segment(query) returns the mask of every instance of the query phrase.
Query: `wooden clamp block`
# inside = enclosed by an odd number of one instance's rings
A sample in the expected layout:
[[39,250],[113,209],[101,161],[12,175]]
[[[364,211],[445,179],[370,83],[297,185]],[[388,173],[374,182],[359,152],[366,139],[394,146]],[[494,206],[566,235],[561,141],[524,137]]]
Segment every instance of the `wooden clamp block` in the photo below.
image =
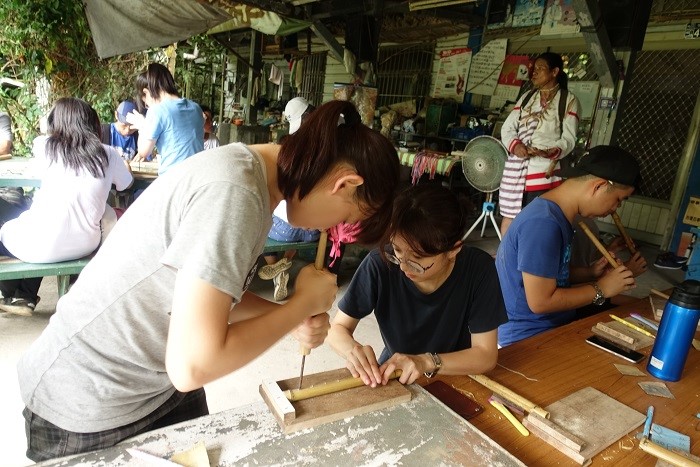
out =
[[616,330],[608,326],[605,323],[599,322],[596,324],[596,328],[631,345],[635,344],[638,340],[631,336],[622,332]]
[[[299,382],[299,377],[273,382],[266,382],[260,385],[260,393],[282,430],[286,434],[349,417],[385,408],[411,400],[411,391],[396,380],[390,380],[387,384],[372,388],[363,384],[359,386],[302,400],[290,401],[284,392],[297,389]],[[316,386],[333,385],[353,377],[347,368],[343,368],[304,376],[304,385],[308,390]]]
[[557,424],[534,413],[530,413],[524,420],[524,425],[529,428],[535,427],[538,430],[576,452],[580,452],[585,444],[583,440],[569,432]]
[[638,350],[648,347],[653,344],[654,339],[643,334],[628,327],[623,324],[616,321],[612,321],[604,323],[600,322],[590,329],[593,333],[621,346],[633,350]]

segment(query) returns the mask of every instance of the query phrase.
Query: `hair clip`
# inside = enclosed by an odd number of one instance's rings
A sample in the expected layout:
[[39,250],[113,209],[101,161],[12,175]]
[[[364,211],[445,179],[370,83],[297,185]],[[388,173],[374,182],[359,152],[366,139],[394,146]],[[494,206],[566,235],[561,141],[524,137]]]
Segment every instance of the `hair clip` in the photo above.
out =
[[346,123],[345,118],[343,113],[341,113],[338,120],[338,126],[342,125]]

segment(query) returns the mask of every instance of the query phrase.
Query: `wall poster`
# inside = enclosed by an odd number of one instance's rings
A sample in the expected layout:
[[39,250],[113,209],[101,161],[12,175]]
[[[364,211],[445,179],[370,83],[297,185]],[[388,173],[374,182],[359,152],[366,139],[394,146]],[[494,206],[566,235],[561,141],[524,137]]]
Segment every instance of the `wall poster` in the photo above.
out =
[[470,69],[472,58],[472,52],[470,48],[455,48],[451,49],[440,51],[439,69],[435,77],[433,89],[432,97],[437,98],[450,98],[454,99],[458,102],[462,102],[464,98],[467,76]]

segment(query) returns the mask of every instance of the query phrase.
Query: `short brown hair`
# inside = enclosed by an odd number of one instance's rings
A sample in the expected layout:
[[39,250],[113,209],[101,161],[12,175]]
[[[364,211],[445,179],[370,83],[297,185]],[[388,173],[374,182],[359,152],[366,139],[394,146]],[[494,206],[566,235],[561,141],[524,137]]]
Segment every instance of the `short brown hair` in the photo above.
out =
[[390,242],[398,235],[402,237],[416,254],[420,256],[431,256],[446,252],[454,248],[456,243],[461,241],[466,229],[467,216],[472,208],[471,204],[466,198],[460,198],[453,192],[446,188],[436,184],[425,184],[411,187],[403,191],[396,197],[389,227],[382,241],[380,251],[382,255]]
[[399,162],[396,150],[390,141],[379,133],[362,124],[359,113],[350,101],[331,101],[320,106],[307,117],[297,132],[284,139],[278,156],[278,185],[285,199],[290,199],[298,193],[299,199],[303,199],[330,171],[342,163],[348,164],[364,179],[364,183],[356,188],[358,201],[366,205],[369,217],[361,223],[362,230],[358,237],[360,243],[375,244],[383,235],[389,220],[394,193],[399,179]]

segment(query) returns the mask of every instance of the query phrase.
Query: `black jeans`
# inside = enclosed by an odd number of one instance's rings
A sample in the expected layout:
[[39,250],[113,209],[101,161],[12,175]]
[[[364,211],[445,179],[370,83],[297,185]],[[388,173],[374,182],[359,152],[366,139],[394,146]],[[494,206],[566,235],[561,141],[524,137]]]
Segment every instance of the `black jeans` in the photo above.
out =
[[[5,298],[20,298],[36,304],[39,289],[42,281],[41,277],[38,278],[17,279],[0,281],[0,291]],[[28,209],[28,204],[20,190],[4,188],[0,192],[0,226],[6,222],[16,218],[22,213]],[[3,245],[0,241],[0,255],[5,256],[16,257]]]
[[176,391],[166,402],[149,415],[137,421],[117,428],[91,433],[78,433],[65,430],[51,423],[35,414],[25,407],[23,411],[27,441],[27,457],[36,462],[111,447],[124,440],[142,433],[203,416],[209,413],[204,389],[199,389],[191,392],[185,393]]

